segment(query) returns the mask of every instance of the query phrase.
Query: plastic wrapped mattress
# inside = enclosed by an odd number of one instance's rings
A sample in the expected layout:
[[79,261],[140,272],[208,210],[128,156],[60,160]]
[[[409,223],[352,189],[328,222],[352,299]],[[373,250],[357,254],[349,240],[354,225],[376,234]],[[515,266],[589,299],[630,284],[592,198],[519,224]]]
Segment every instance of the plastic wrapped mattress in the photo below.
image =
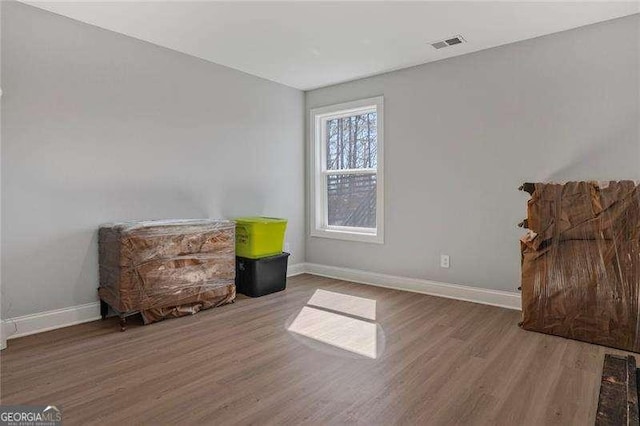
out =
[[525,223],[529,231],[521,240],[522,268],[522,328],[632,351],[640,352],[640,187],[633,181],[608,182],[571,182],[564,184],[536,183],[529,186],[528,216]]

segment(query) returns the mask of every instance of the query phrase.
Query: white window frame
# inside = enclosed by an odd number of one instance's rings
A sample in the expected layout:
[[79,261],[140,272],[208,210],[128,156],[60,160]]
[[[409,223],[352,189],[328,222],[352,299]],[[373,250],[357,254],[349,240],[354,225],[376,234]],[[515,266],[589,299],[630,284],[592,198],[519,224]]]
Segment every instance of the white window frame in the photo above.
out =
[[[384,240],[384,122],[383,96],[370,98],[317,108],[310,110],[310,142],[309,157],[310,207],[309,211],[310,221],[310,236],[317,237],[383,244]],[[323,124],[327,119],[346,117],[373,110],[377,112],[377,169],[329,170],[326,167],[326,147],[325,134],[326,128]],[[376,174],[376,228],[365,228],[328,225],[327,174],[369,174],[374,170]]]

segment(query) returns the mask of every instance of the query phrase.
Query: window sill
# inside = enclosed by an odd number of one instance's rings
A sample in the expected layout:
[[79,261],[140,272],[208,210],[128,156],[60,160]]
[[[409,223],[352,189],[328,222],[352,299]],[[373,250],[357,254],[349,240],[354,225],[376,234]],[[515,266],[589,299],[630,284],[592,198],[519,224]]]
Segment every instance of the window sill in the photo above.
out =
[[313,230],[310,232],[311,237],[315,237],[332,239],[349,241],[382,244],[384,243],[384,239],[381,233],[374,234],[374,233],[359,232],[340,230],[322,228]]

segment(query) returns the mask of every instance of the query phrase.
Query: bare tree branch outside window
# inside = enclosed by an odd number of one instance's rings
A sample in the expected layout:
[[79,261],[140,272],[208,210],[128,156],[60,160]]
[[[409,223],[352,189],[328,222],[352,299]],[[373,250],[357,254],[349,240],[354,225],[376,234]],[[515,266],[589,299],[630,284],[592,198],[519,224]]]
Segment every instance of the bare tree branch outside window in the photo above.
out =
[[[327,170],[368,169],[375,169],[377,165],[377,115],[374,111],[363,114],[340,118],[331,119],[326,122],[326,152]],[[328,224],[332,226],[342,226],[372,228],[376,228],[376,171],[362,174],[327,174],[328,208]]]

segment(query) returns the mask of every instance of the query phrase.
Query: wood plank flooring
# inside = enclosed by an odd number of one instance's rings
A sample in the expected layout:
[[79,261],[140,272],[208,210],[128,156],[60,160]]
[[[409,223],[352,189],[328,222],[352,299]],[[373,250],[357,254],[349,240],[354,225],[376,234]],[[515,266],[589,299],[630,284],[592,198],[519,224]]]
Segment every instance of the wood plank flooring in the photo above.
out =
[[[432,425],[467,424],[542,425],[546,424],[581,425],[594,424],[603,353],[625,353],[581,342],[524,331],[518,328],[519,312],[487,306],[305,275],[290,278],[286,291],[255,299],[240,296],[235,304],[204,311],[194,316],[165,321],[147,326],[133,323],[125,333],[119,333],[115,317],[9,341],[8,348],[0,353],[0,395],[2,404],[44,404],[62,406],[64,424],[346,424],[409,424]],[[314,327],[310,338],[286,330],[317,289],[375,300],[375,320],[358,317],[360,306],[349,310],[349,303],[358,303],[356,298],[344,298],[331,309],[331,295],[324,294],[322,311],[358,320],[345,322],[340,332]],[[376,359],[337,347],[362,344],[369,334],[354,338],[339,335],[357,331],[359,322],[377,323]],[[369,333],[373,327],[363,324],[363,333]],[[338,343],[321,343],[318,339]]]

